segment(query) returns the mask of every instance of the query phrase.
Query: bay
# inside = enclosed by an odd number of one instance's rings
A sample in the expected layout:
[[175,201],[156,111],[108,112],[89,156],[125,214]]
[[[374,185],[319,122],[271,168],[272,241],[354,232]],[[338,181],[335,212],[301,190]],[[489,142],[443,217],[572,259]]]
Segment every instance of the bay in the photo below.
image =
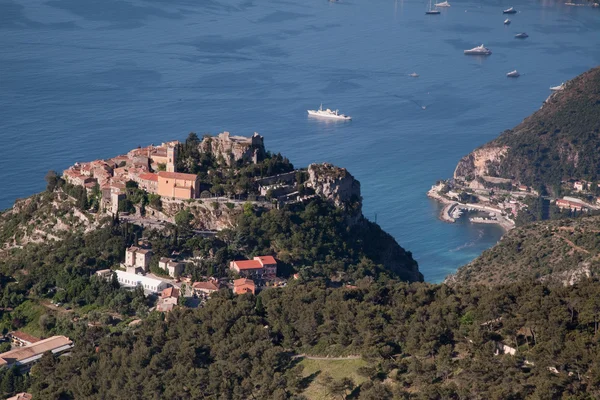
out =
[[[185,138],[190,131],[216,134],[225,130],[241,135],[251,135],[255,130],[264,136],[268,149],[287,155],[296,166],[325,161],[346,167],[362,184],[365,216],[376,221],[414,255],[427,281],[437,282],[496,243],[502,233],[499,227],[460,223],[449,225],[438,220],[439,206],[424,196],[436,179],[450,177],[459,158],[517,123],[541,106],[550,88],[600,63],[600,10],[587,7],[569,7],[557,1],[451,1],[452,6],[436,16],[426,16],[424,1],[228,0],[109,0],[101,2],[86,0],[0,0],[0,187],[0,210],[11,206],[15,199],[43,190],[45,173],[51,169],[62,170],[75,162],[108,157],[140,145]],[[352,122],[330,123],[307,118],[306,110],[322,104],[353,116]],[[484,43],[494,54],[485,58],[463,56],[463,50]],[[513,5],[518,11],[504,27],[502,10]],[[522,75],[517,79],[506,79],[505,74],[516,68]],[[514,34],[524,31],[531,36],[525,40],[514,39]]]

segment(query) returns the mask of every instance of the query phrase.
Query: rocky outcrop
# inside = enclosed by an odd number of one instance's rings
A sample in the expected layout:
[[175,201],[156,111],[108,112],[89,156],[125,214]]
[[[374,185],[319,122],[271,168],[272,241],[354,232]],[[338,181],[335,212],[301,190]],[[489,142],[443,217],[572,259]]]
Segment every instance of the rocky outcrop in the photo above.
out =
[[454,178],[471,180],[478,176],[481,177],[494,174],[510,148],[506,146],[494,147],[494,145],[477,149],[460,160],[454,172]]
[[314,189],[317,194],[333,204],[337,207],[348,211],[349,215],[356,217],[362,216],[362,200],[360,188],[360,182],[357,180],[344,168],[337,167],[331,164],[325,163],[321,164],[309,164],[308,171],[309,176],[308,185]]
[[222,202],[208,200],[202,200],[184,201],[178,200],[164,200],[162,206],[162,211],[155,216],[160,219],[175,223],[175,215],[183,209],[189,210],[193,217],[191,224],[194,229],[203,230],[217,230],[228,229],[234,227],[238,215],[243,212],[243,202]]
[[221,156],[229,166],[234,164],[239,161],[248,162],[256,162],[263,159],[265,154],[264,141],[263,137],[256,133],[251,137],[235,136],[231,136],[229,132],[223,132],[215,137],[209,136],[204,138],[200,144],[200,151],[206,153],[210,153],[218,160]]

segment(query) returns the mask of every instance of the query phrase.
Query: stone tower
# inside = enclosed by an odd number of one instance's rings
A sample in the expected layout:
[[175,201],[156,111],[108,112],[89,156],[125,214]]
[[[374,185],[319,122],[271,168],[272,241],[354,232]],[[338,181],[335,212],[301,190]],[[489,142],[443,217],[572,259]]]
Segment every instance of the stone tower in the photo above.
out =
[[177,153],[177,149],[176,146],[170,146],[168,147],[167,148],[167,158],[166,171],[169,172],[176,172]]

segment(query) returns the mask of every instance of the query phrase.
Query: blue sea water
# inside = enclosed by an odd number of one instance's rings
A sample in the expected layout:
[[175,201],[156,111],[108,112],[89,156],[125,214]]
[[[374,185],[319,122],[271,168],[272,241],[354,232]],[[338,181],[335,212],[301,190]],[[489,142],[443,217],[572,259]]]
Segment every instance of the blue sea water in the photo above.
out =
[[[459,158],[534,112],[549,94],[548,89],[600,63],[600,9],[569,7],[557,1],[490,0],[486,1],[451,0],[452,7],[435,16],[425,16],[426,1],[364,0],[214,0],[0,0],[0,209],[10,207],[14,200],[44,189],[43,175],[50,169],[62,170],[74,162],[109,157],[139,145],[185,138],[190,131],[215,134],[225,130],[242,135],[263,134],[269,149],[287,155],[297,166],[326,161],[346,167],[362,182],[365,216],[377,222],[415,256],[427,281],[437,282],[493,245],[503,234],[498,227],[459,223],[451,225],[437,220],[439,206],[424,196],[436,179],[450,177]],[[308,119],[305,109],[318,107],[320,103],[354,116],[351,122],[333,123]],[[494,54],[486,58],[463,56],[463,50],[484,43]],[[511,26],[503,26],[502,8],[517,7]],[[505,74],[516,68],[523,74],[517,79],[506,79]],[[513,39],[522,30],[531,36],[525,40]],[[419,79],[407,76],[417,71]]]

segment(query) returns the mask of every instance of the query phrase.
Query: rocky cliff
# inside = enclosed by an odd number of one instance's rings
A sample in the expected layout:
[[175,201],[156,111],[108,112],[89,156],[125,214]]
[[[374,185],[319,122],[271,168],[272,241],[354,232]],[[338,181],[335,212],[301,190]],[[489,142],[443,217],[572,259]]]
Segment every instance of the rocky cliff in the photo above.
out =
[[217,159],[222,157],[228,165],[232,165],[239,161],[252,162],[256,162],[264,157],[265,151],[263,137],[256,133],[251,137],[233,136],[228,132],[224,132],[214,137],[210,136],[203,139],[199,146],[201,152],[210,153]]
[[355,223],[362,214],[362,199],[360,189],[360,182],[357,180],[344,168],[337,167],[331,164],[324,163],[322,164],[310,164],[308,168],[309,179],[308,184],[314,189],[317,194],[333,204],[337,207],[347,211],[351,219]]
[[600,67],[597,67],[566,83],[563,90],[553,94],[546,100],[541,108],[514,128],[506,131],[497,138],[474,151],[460,160],[455,171],[455,177],[474,177],[486,175],[511,179],[530,186],[537,187],[543,185],[550,190],[562,180],[575,179],[598,180],[600,176],[600,102]]

